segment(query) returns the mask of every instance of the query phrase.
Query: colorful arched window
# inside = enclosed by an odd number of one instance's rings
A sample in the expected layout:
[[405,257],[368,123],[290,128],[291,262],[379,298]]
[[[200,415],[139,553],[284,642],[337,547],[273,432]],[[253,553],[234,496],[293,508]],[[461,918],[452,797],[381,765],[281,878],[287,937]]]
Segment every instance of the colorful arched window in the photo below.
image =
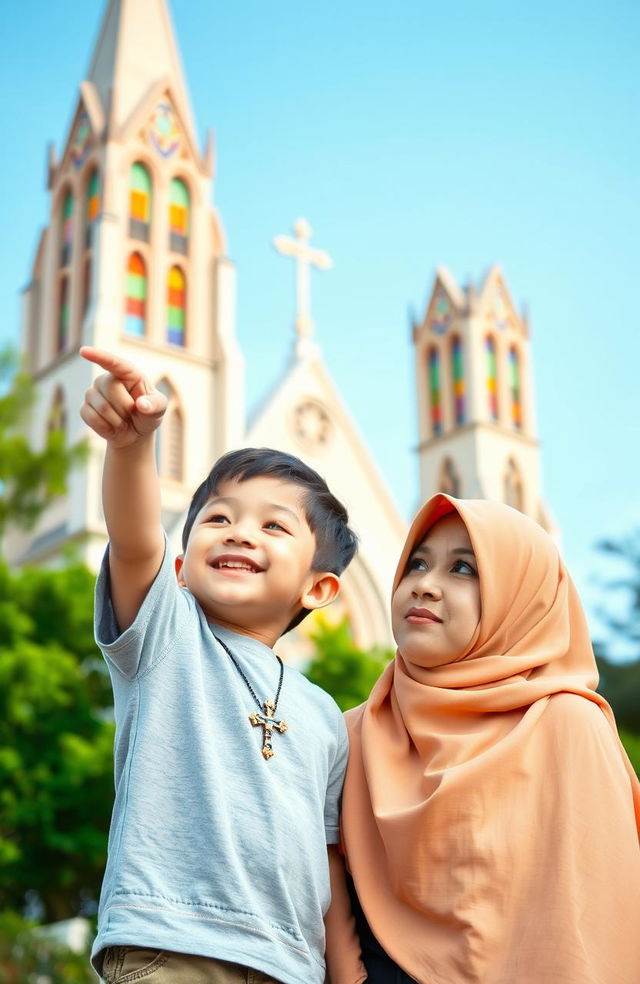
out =
[[100,197],[100,176],[98,170],[94,169],[91,173],[87,184],[85,206],[85,246],[90,247],[93,242],[93,233],[97,216],[99,211]]
[[487,335],[485,341],[486,363],[486,387],[489,417],[493,421],[497,421],[499,416],[498,401],[497,367],[495,339],[491,335]]
[[465,385],[462,346],[461,340],[458,335],[452,339],[451,348],[453,385],[454,405],[454,417],[456,425],[464,424],[465,414]]
[[521,429],[522,425],[522,403],[521,382],[520,361],[518,351],[513,345],[509,351],[509,382],[512,424],[517,429]]
[[439,434],[442,430],[442,402],[440,368],[440,353],[435,347],[430,349],[428,360],[429,388],[430,412],[431,425],[433,434]]
[[127,269],[125,311],[125,333],[137,337],[144,336],[146,329],[146,304],[148,288],[146,268],[144,260],[139,253],[135,252],[129,256]]
[[171,344],[179,346],[185,346],[186,306],[186,286],[184,272],[177,266],[172,266],[168,272],[167,291],[167,341]]
[[70,314],[69,280],[68,276],[63,276],[60,281],[59,288],[56,347],[56,352],[59,353],[65,350],[69,342]]
[[175,178],[170,182],[169,195],[169,225],[170,229],[169,240],[170,250],[184,255],[188,254],[188,244],[190,217],[190,199],[188,187],[183,180]]
[[72,192],[68,189],[63,200],[61,216],[61,230],[60,267],[66,267],[70,265],[73,242],[73,230],[74,200]]
[[152,187],[151,179],[148,169],[141,162],[137,162],[132,165],[130,176],[129,232],[132,238],[144,241],[149,241],[150,231]]

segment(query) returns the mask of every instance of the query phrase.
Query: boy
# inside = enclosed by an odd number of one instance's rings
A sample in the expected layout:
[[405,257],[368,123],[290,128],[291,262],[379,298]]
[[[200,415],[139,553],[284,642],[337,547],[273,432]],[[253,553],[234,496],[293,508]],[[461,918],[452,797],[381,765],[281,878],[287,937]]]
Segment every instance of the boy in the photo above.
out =
[[[183,555],[175,561],[176,581],[162,529],[154,444],[167,402],[134,365],[103,350],[85,347],[80,354],[105,370],[87,392],[80,416],[107,444],[103,481],[103,502],[110,543],[96,587],[96,635],[112,676],[116,721],[115,768],[116,793],[93,964],[108,984],[144,980],[154,984],[321,984],[325,979],[323,918],[330,900],[327,842],[333,876],[338,835],[338,806],[348,752],[342,715],[330,697],[280,661],[270,647],[310,611],[328,605],[339,592],[339,576],[355,554],[356,542],[345,511],[318,475],[294,457],[266,449],[233,452],[220,459],[194,495],[183,534]],[[365,975],[357,975],[333,984],[351,984]]]

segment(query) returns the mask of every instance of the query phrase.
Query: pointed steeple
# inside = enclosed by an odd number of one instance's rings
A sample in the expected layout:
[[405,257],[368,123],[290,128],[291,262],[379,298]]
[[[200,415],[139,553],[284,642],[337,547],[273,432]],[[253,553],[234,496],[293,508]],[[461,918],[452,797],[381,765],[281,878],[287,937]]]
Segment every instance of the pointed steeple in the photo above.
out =
[[171,21],[165,0],[109,0],[86,79],[95,86],[112,127],[119,129],[125,125],[137,108],[142,97],[164,82],[169,86],[178,111],[193,146],[197,146],[195,128],[185,79]]

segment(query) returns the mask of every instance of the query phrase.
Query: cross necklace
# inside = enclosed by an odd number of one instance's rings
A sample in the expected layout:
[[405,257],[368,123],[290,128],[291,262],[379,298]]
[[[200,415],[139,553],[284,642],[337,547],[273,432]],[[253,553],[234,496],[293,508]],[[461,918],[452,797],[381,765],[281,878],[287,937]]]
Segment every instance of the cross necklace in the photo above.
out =
[[247,716],[252,726],[263,728],[263,739],[262,754],[266,761],[275,755],[272,746],[272,734],[274,729],[283,735],[289,729],[285,720],[276,720],[275,716],[283,682],[284,666],[282,660],[278,655],[274,654],[280,666],[279,681],[274,701],[266,700],[261,703],[250,682],[231,651],[221,638],[214,636],[226,652],[248,689],[258,707],[258,712],[253,712]]

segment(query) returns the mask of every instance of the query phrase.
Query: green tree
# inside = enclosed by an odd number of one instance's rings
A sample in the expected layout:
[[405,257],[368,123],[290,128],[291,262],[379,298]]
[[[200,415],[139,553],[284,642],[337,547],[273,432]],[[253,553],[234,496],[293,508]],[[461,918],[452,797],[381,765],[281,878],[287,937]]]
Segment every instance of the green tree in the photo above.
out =
[[35,390],[31,379],[25,372],[16,372],[16,357],[9,349],[0,353],[0,544],[9,522],[29,529],[52,498],[65,492],[67,471],[75,464],[84,459],[87,453],[86,443],[82,442],[71,447],[67,446],[64,430],[52,430],[47,436],[42,451],[36,451],[30,445],[26,436],[26,425],[35,400]]
[[374,684],[393,655],[393,651],[378,647],[366,651],[359,649],[353,641],[347,619],[336,625],[331,625],[326,621],[319,620],[317,629],[311,637],[317,652],[305,673],[307,677],[332,695],[340,708],[344,711],[361,703],[367,699]]
[[640,656],[640,528],[631,533],[623,540],[604,539],[597,544],[598,549],[620,563],[625,572],[620,577],[607,583],[606,588],[607,594],[613,593],[617,598],[622,594],[624,598],[619,612],[613,613],[611,605],[603,607],[600,614],[612,632]]
[[93,575],[78,563],[63,570],[27,569],[14,575],[0,563],[0,909],[23,911],[27,894],[39,900],[44,921],[63,919],[87,910],[97,897],[106,855],[106,840],[113,794],[111,696],[107,673],[93,641],[92,623]]
[[0,984],[95,984],[96,978],[90,967],[88,952],[73,952],[36,928],[34,924],[24,920],[14,912],[0,912]]

